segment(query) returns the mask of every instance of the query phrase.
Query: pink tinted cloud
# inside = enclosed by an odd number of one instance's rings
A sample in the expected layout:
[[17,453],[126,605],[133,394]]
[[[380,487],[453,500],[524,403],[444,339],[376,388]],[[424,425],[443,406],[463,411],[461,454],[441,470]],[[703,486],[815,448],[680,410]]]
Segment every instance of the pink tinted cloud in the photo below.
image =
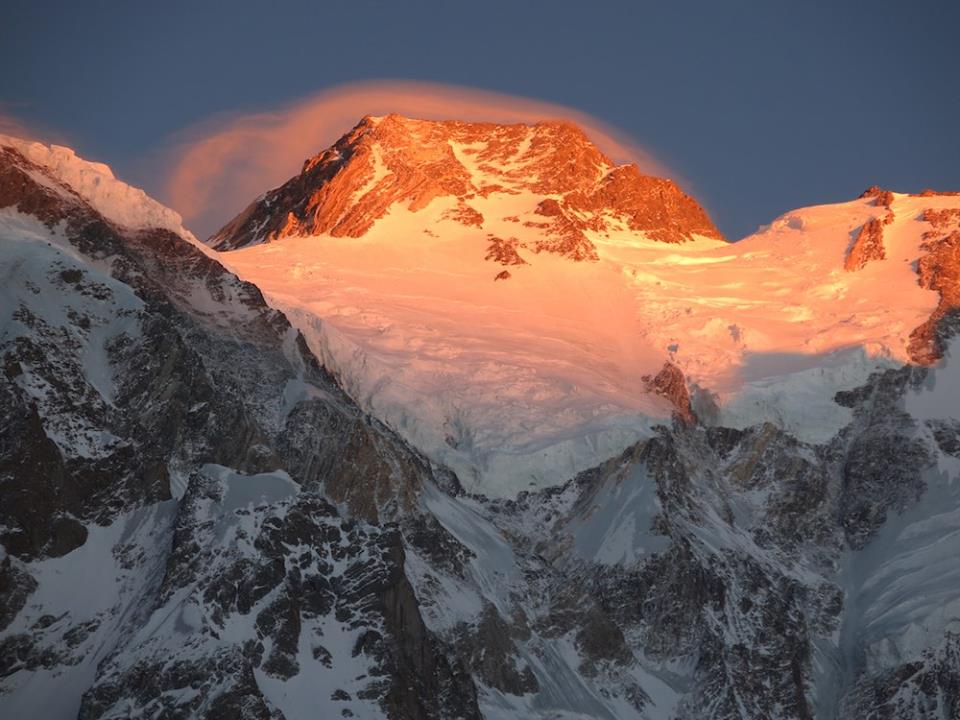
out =
[[174,146],[163,189],[164,201],[183,215],[188,226],[204,237],[219,228],[263,192],[278,185],[299,171],[303,160],[332,144],[366,115],[400,114],[425,119],[450,119],[497,122],[534,122],[547,119],[566,119],[581,125],[592,140],[616,162],[636,162],[645,173],[673,177],[671,172],[621,132],[580,111],[559,105],[505,94],[441,84],[405,81],[374,81],[347,85],[327,90],[276,111],[218,117],[184,132]]
[[50,144],[69,145],[69,141],[61,132],[45,127],[40,127],[28,124],[16,116],[8,105],[0,102],[0,134]]
[[34,133],[27,128],[26,125],[13,116],[5,114],[0,110],[0,134],[27,139],[33,139]]

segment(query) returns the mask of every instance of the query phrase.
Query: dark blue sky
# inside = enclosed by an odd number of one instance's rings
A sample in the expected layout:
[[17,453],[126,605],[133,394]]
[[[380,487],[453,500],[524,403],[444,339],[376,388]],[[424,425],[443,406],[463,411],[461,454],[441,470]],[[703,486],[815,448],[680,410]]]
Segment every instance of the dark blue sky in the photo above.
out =
[[494,90],[576,107],[625,131],[684,178],[727,234],[737,238],[791,207],[849,199],[874,182],[897,190],[960,189],[960,2],[840,2],[522,2],[187,2],[49,2],[6,0],[0,18],[0,112],[14,115],[29,126],[61,133],[86,157],[107,162],[123,177],[157,190],[143,159],[179,131],[219,112],[268,110],[344,82],[388,78],[434,81]]

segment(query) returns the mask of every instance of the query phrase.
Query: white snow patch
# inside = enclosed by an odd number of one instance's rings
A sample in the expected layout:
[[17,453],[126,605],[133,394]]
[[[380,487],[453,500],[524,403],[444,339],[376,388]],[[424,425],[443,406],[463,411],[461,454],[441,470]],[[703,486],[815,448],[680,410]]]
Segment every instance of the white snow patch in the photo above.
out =
[[469,498],[452,498],[431,485],[425,485],[422,496],[427,507],[448,532],[474,552],[469,564],[470,577],[482,595],[497,607],[498,611],[505,616],[510,616],[508,589],[521,580],[521,573],[512,548],[497,528],[484,517],[481,504]]
[[[43,718],[47,720],[73,720],[77,717],[82,695],[93,683],[99,663],[113,651],[129,618],[141,600],[145,588],[163,563],[164,549],[159,543],[168,536],[174,516],[175,504],[167,502],[120,516],[109,526],[87,525],[88,537],[83,545],[64,556],[28,563],[27,568],[39,585],[4,635],[30,631],[42,616],[49,615],[57,618],[42,635],[44,644],[52,644],[55,651],[67,651],[80,660],[75,664],[59,664],[54,669],[20,670],[3,679],[3,691],[0,695],[0,718]],[[93,626],[88,636],[68,646],[62,635],[66,630],[90,622]],[[131,551],[123,562],[117,551],[124,546],[142,546],[143,555]]]
[[[39,341],[49,343],[54,336],[65,352],[78,358],[83,378],[104,405],[112,405],[115,392],[114,373],[107,351],[108,344],[122,334],[133,339],[140,335],[139,319],[143,304],[130,287],[113,279],[103,265],[91,262],[75,251],[63,235],[62,228],[49,229],[33,217],[19,213],[13,207],[0,210],[0,349],[22,338],[42,336]],[[22,373],[13,380],[37,401],[48,434],[68,456],[97,457],[119,440],[114,435],[86,423],[74,413],[57,412],[48,400],[56,394],[43,374],[27,362],[21,362]],[[78,274],[78,283],[68,282],[61,277],[64,272]],[[54,366],[60,358],[48,358]]]
[[231,514],[238,510],[276,503],[293,497],[299,493],[300,487],[285,471],[280,470],[264,473],[245,475],[225,466],[213,464],[207,464],[202,467],[202,473],[225,483],[226,491],[219,508],[223,514]]
[[50,171],[52,175],[68,185],[106,218],[117,224],[131,229],[164,228],[186,237],[190,234],[183,228],[181,215],[153,200],[141,189],[132,187],[117,179],[107,165],[82,159],[72,149],[57,145],[49,145],[0,134],[0,145],[13,147],[28,159]]
[[648,476],[645,463],[637,463],[631,467],[629,473],[619,473],[605,484],[593,499],[588,509],[567,527],[573,535],[575,552],[583,558],[610,565],[632,565],[649,555],[666,550],[670,543],[669,538],[658,534],[652,529],[652,524],[661,507],[657,494],[656,482]]
[[[304,718],[314,716],[320,708],[348,709],[354,713],[354,717],[375,719],[386,717],[375,701],[362,699],[357,696],[369,681],[370,661],[364,654],[354,655],[353,649],[363,629],[353,629],[329,615],[308,623],[301,631],[297,660],[300,667],[299,673],[285,680],[270,676],[260,669],[254,669],[257,684],[264,696],[288,718]],[[312,648],[318,644],[330,653],[332,668],[313,658]],[[337,690],[342,690],[350,694],[350,700],[332,701],[332,695]]]
[[[211,251],[183,226],[182,216],[148,196],[143,190],[129,185],[116,178],[108,165],[82,159],[70,148],[57,145],[51,145],[0,134],[0,145],[14,148],[32,162],[45,168],[51,175],[67,185],[107,219],[117,225],[131,229],[161,228],[173,232],[210,255]],[[34,177],[39,182],[60,192],[59,188],[40,178]]]

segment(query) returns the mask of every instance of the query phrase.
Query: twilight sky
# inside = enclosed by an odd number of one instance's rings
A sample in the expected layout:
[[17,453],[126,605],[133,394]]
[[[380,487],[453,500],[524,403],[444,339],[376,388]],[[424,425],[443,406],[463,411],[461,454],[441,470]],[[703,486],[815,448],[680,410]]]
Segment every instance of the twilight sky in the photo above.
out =
[[[454,85],[497,93],[501,107],[513,95],[549,105],[523,104],[524,113],[548,105],[570,107],[626,134],[699,198],[726,234],[737,239],[790,208],[851,198],[873,183],[899,190],[960,189],[960,41],[960,4],[956,0],[844,2],[799,1],[713,2],[384,2],[50,2],[7,0],[0,12],[0,110],[0,128],[16,120],[38,136],[68,143],[86,158],[107,162],[119,176],[143,187],[188,216],[188,226],[202,235],[214,230],[253,197],[224,195],[191,222],[188,196],[171,191],[172,166],[195,142],[253,117],[262,124],[344,84],[390,79]],[[336,91],[358,106],[340,104],[316,139],[304,136],[256,182],[256,194],[299,170],[300,153],[318,151],[367,112],[384,113],[367,91]],[[470,119],[481,119],[485,95],[471,96]],[[380,106],[396,97],[384,90]],[[292,133],[297,123],[275,126]]]

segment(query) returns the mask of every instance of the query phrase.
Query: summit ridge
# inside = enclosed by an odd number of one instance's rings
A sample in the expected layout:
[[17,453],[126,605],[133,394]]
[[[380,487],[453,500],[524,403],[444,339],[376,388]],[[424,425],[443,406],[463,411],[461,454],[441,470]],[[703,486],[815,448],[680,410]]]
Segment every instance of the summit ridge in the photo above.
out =
[[[697,236],[723,238],[704,210],[671,180],[643,175],[635,165],[615,165],[572,122],[546,121],[530,125],[420,120],[394,115],[378,118],[367,116],[332,146],[305,161],[299,174],[259,198],[208,241],[215,249],[228,250],[290,237],[323,235],[359,237],[398,204],[416,213],[437,198],[452,198],[451,218],[479,229],[490,229],[489,221],[509,217],[538,236],[534,252],[548,251],[579,260],[596,260],[596,249],[583,232],[626,228],[665,243],[683,243]],[[528,201],[493,219],[479,205],[496,210],[496,198],[505,201],[522,194]]]

